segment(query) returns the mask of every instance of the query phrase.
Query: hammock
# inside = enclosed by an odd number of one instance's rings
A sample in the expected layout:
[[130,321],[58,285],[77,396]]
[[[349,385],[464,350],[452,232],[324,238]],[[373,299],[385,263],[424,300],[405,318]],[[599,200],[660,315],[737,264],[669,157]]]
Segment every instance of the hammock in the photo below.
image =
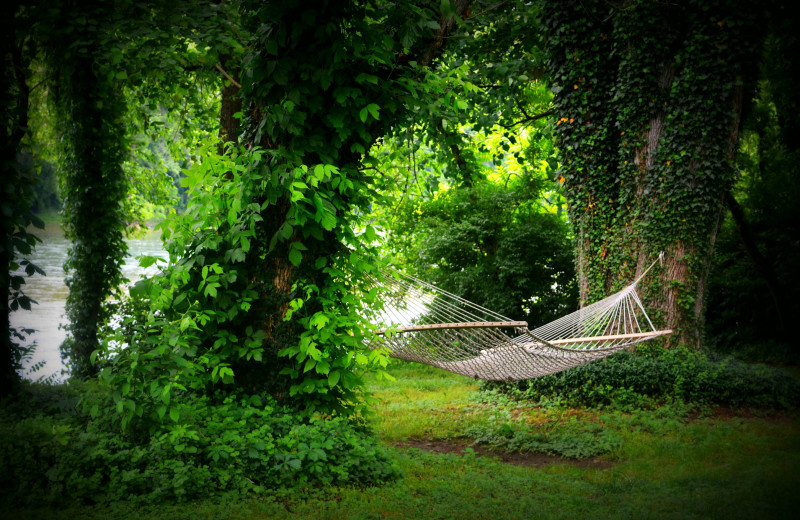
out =
[[390,269],[382,270],[372,281],[381,290],[384,310],[373,321],[378,328],[378,338],[369,348],[388,348],[390,357],[427,364],[458,374],[485,380],[511,380],[528,379],[557,372],[602,358],[650,339],[669,334],[672,330],[656,330],[646,313],[636,291],[637,284],[655,263],[633,283],[617,293],[539,328],[529,330],[526,322],[512,320],[409,275]]

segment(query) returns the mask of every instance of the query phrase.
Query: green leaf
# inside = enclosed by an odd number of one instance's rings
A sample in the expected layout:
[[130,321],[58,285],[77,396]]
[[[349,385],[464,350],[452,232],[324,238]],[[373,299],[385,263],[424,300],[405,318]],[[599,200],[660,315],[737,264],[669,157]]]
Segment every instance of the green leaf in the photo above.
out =
[[181,332],[182,332],[191,327],[191,328],[198,329],[198,328],[195,322],[189,315],[185,315],[182,319],[180,324],[180,328]]
[[139,266],[143,268],[147,268],[151,266],[155,263],[160,259],[154,256],[146,255],[142,255],[139,259]]
[[356,82],[361,84],[365,83],[369,83],[377,85],[379,81],[378,77],[370,74],[362,73],[355,78]]
[[338,382],[340,378],[340,372],[338,371],[333,371],[329,373],[328,378],[328,383],[329,387],[335,387]]
[[322,219],[321,224],[325,230],[329,231],[333,230],[337,222],[337,218],[333,215],[329,213],[325,212]]
[[292,248],[289,252],[289,259],[291,263],[295,266],[299,266],[302,260],[302,253],[296,248]]
[[376,104],[370,103],[360,111],[359,115],[362,123],[365,123],[370,114],[375,120],[379,120],[379,113],[380,107]]
[[380,107],[376,104],[372,103],[366,106],[367,109],[374,119],[379,120],[379,113]]
[[180,417],[180,412],[177,408],[173,407],[169,410],[169,415],[173,422],[177,423]]

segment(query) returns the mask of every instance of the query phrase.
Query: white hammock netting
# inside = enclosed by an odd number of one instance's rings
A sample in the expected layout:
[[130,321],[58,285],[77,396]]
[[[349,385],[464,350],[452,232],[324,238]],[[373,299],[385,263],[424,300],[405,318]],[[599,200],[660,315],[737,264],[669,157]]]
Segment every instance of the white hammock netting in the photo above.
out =
[[604,357],[644,341],[671,333],[667,330],[656,330],[646,313],[636,291],[636,285],[641,278],[621,291],[539,328],[529,330],[526,322],[512,320],[409,275],[386,269],[372,281],[381,291],[383,310],[373,321],[379,329],[379,339],[370,348],[386,347],[394,358],[422,363],[463,375],[485,380],[516,380],[533,378],[557,372]]

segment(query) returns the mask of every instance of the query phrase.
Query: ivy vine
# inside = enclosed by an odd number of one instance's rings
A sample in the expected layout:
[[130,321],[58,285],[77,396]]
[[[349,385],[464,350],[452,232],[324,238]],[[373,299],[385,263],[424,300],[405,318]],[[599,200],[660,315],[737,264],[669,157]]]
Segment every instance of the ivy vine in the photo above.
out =
[[644,291],[650,307],[656,309],[661,324],[681,330],[677,340],[697,344],[702,317],[705,279],[721,212],[723,195],[734,181],[733,152],[744,99],[752,85],[748,83],[749,67],[757,55],[759,40],[758,17],[740,3],[722,0],[713,2],[692,1],[676,4],[636,1],[617,8],[605,2],[547,3],[545,17],[548,34],[548,62],[551,68],[562,167],[557,174],[566,187],[570,217],[576,231],[581,294],[583,301],[595,300],[632,281],[662,250],[666,252],[665,268],[648,278]]

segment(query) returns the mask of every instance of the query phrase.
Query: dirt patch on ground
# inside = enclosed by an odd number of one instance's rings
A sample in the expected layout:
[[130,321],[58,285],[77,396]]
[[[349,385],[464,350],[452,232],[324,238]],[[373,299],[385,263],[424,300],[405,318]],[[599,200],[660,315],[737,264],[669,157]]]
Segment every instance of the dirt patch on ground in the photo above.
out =
[[767,410],[751,408],[733,408],[722,406],[713,406],[701,412],[690,413],[688,417],[690,421],[695,421],[704,419],[719,420],[729,420],[734,418],[751,419],[762,419],[773,424],[782,424],[791,421],[792,415],[788,412],[781,410]]
[[464,455],[466,449],[470,448],[479,456],[495,458],[504,463],[532,467],[537,467],[555,464],[566,464],[584,468],[607,469],[613,466],[613,462],[594,458],[577,460],[538,453],[526,453],[515,452],[511,453],[499,450],[495,450],[485,446],[471,444],[467,441],[447,440],[408,439],[408,440],[393,442],[394,446],[401,448],[414,448],[433,453]]

